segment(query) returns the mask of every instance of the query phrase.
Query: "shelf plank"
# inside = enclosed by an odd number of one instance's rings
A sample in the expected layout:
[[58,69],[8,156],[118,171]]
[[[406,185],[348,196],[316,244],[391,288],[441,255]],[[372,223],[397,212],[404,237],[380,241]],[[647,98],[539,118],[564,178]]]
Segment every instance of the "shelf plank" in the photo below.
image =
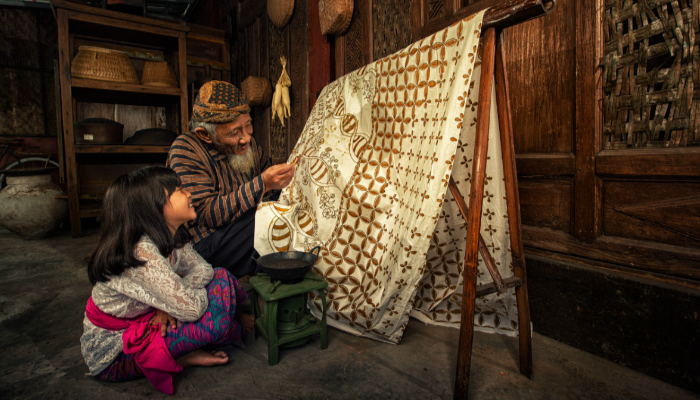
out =
[[74,88],[78,88],[100,90],[135,93],[142,94],[150,94],[171,96],[180,97],[182,92],[180,88],[169,88],[122,83],[78,78],[71,78],[71,86]]
[[169,152],[170,146],[142,145],[111,145],[83,144],[75,145],[76,153],[85,154],[113,154],[118,153],[122,154],[139,153],[151,153],[166,154]]

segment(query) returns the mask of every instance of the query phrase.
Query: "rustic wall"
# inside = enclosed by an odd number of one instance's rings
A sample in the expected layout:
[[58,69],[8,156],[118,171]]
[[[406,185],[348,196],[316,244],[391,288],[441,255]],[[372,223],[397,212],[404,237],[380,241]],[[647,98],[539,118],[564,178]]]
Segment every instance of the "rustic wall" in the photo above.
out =
[[0,99],[0,136],[56,136],[56,112],[54,82],[53,61],[57,59],[57,25],[50,10],[0,8],[0,90],[3,94]]

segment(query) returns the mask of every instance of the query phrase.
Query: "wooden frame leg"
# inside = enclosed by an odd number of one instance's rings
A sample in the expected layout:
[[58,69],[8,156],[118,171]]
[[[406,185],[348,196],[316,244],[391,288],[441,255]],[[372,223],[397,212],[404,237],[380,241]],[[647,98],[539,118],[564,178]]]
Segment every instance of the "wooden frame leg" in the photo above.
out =
[[469,206],[467,239],[463,278],[463,293],[456,380],[454,394],[454,399],[466,399],[468,394],[468,387],[472,345],[473,341],[474,307],[476,291],[476,274],[478,265],[479,239],[483,198],[485,172],[488,142],[489,122],[491,102],[491,92],[494,78],[495,48],[496,37],[495,28],[489,28],[484,33],[484,45],[481,69],[481,78],[479,90],[479,105],[477,113],[475,151],[473,159],[471,185],[469,199]]
[[[509,217],[509,227],[511,235],[511,251],[514,274],[521,279],[522,284],[516,288],[516,297],[518,312],[520,363],[520,372],[532,380],[532,356],[530,318],[525,259],[522,238],[521,223],[514,143],[506,65],[502,40],[497,41],[495,77],[496,83],[496,99],[498,106],[498,111],[507,203],[507,209]],[[502,38],[502,33],[498,38]]]

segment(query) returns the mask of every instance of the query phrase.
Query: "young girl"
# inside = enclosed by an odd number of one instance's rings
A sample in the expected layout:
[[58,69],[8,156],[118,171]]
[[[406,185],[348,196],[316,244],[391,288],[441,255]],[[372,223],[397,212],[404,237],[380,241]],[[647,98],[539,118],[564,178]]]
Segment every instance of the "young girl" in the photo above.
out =
[[172,376],[184,367],[223,365],[229,360],[223,351],[207,352],[200,348],[209,344],[228,344],[241,338],[241,324],[247,332],[253,329],[253,316],[236,314],[236,306],[248,298],[234,276],[224,269],[213,269],[188,243],[190,238],[183,224],[197,217],[188,192],[182,189],[175,171],[162,167],[147,167],[126,174],[116,179],[108,190],[104,201],[99,242],[89,260],[88,275],[94,287],[87,306],[81,345],[82,353],[92,375],[107,381],[125,381],[145,375],[158,390],[173,394]]

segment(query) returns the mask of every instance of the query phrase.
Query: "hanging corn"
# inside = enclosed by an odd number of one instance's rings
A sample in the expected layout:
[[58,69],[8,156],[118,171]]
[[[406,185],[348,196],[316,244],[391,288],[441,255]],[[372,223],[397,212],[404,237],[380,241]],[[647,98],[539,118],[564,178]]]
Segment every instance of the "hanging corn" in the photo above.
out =
[[286,71],[286,65],[287,61],[284,55],[280,59],[283,69],[280,77],[276,85],[273,97],[271,113],[273,124],[276,115],[283,127],[285,126],[284,119],[290,117],[290,107],[289,86],[291,85],[291,81]]

